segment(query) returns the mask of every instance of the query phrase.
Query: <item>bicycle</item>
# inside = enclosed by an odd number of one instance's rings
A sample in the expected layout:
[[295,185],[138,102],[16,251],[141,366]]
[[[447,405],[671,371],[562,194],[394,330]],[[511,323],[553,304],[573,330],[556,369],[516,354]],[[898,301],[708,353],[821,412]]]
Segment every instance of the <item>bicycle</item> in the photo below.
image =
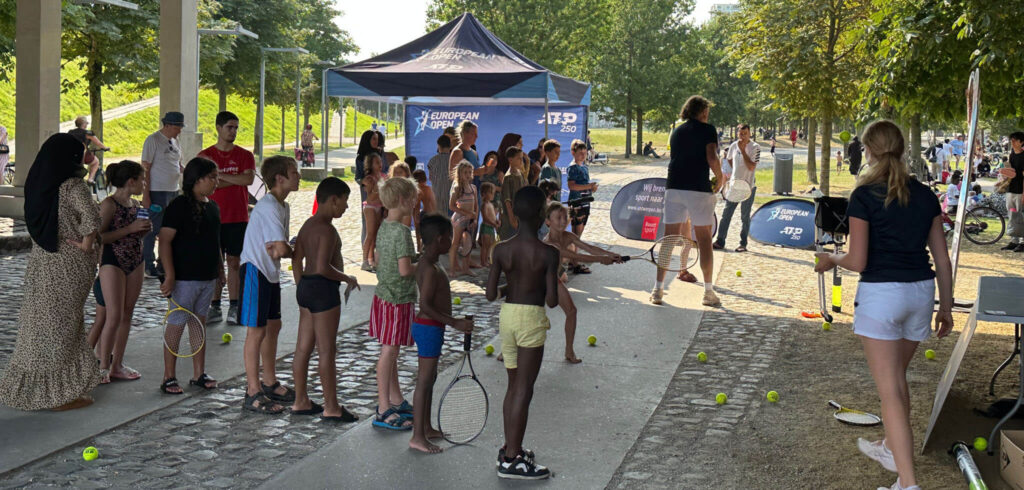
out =
[[6,166],[3,171],[2,176],[0,176],[0,184],[7,185],[14,185],[15,177],[15,161],[10,161]]
[[[989,245],[997,242],[1005,235],[1006,223],[1006,217],[996,209],[986,204],[978,204],[973,206],[969,206],[964,215],[963,231],[966,238],[977,245]],[[948,241],[955,227],[955,219],[943,208],[941,215],[944,230]],[[940,202],[944,199],[945,193],[938,190],[938,182],[931,182],[930,185]]]

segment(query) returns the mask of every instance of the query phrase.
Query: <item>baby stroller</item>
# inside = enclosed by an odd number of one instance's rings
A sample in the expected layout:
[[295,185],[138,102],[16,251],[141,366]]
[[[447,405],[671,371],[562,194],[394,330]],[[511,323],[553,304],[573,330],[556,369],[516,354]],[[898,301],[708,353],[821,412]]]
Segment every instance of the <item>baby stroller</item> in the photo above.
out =
[[[849,232],[848,218],[846,214],[849,201],[845,198],[823,196],[815,198],[815,245],[817,253],[826,252],[826,245],[832,245],[831,253],[840,253],[845,242],[846,236]],[[831,312],[841,312],[842,298],[842,281],[838,266],[833,269],[832,302]],[[820,312],[825,321],[831,322],[833,318],[827,304],[824,273],[818,273],[818,283]]]

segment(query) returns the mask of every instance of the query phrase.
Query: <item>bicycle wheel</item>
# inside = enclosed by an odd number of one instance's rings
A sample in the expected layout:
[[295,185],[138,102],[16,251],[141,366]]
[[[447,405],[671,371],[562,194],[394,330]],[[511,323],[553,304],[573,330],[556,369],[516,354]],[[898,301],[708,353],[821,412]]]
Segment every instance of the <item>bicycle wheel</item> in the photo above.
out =
[[997,242],[1001,239],[1005,232],[1005,219],[999,212],[992,208],[987,206],[977,206],[967,211],[964,218],[963,228],[963,232],[966,238],[975,244],[984,245],[992,244]]

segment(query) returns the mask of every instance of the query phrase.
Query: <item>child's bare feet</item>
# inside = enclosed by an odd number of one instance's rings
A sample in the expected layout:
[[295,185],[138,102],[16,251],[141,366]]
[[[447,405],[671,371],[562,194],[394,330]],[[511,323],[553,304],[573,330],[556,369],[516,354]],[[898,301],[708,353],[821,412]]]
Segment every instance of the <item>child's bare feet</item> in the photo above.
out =
[[574,353],[566,353],[565,358],[566,361],[572,364],[577,364],[582,362],[582,359],[577,357]]
[[432,427],[425,430],[425,435],[426,439],[439,439],[443,437],[442,432]]
[[409,446],[410,448],[430,454],[435,454],[440,453],[444,450],[441,447],[431,443],[425,439],[420,439],[415,437],[409,441]]
[[501,353],[499,353],[496,359],[496,360],[500,362],[503,361],[503,354]]

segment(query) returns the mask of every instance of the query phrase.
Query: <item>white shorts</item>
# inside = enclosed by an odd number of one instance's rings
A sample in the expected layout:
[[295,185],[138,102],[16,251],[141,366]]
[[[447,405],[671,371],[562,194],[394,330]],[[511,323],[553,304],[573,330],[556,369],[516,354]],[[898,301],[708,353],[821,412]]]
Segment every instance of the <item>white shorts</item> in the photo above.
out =
[[930,279],[916,282],[888,282],[880,283],[860,282],[856,294],[854,314],[854,334],[878,340],[899,340],[904,339],[919,342],[930,338],[935,296],[935,279]]
[[686,190],[666,189],[664,205],[664,223],[669,224],[681,223],[691,219],[692,226],[709,226],[713,224],[716,199],[714,193]]

